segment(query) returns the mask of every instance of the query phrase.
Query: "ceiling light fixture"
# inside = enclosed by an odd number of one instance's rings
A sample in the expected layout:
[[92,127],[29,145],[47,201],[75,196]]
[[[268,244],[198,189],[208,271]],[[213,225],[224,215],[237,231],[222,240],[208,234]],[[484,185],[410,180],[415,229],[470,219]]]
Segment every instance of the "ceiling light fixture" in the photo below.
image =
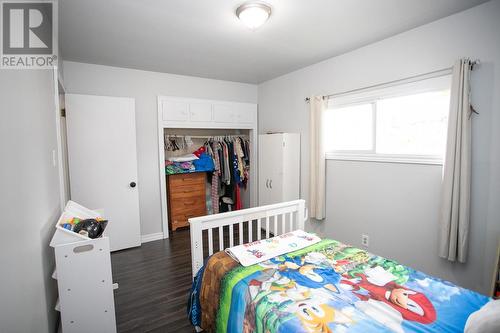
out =
[[266,4],[259,2],[249,2],[251,3],[246,3],[238,7],[236,11],[236,16],[250,29],[254,30],[261,26],[267,21],[271,14],[271,8]]

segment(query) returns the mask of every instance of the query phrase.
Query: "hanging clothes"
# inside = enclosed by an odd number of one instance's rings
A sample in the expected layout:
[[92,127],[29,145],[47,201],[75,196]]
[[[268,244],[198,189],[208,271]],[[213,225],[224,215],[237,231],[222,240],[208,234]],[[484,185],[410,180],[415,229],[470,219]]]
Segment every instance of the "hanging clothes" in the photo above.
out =
[[240,174],[240,179],[244,179],[244,172],[245,166],[243,158],[245,156],[243,151],[241,139],[240,138],[236,138],[234,139],[235,153],[237,158],[238,166],[238,170]]
[[212,142],[212,148],[211,146],[212,155],[214,159],[214,171],[212,176],[211,185],[211,197],[213,213],[215,214],[219,213],[219,181],[221,173],[220,157],[219,152],[220,148],[220,144],[217,142]]
[[235,195],[236,199],[235,206],[235,210],[239,210],[243,208],[242,201],[241,202],[240,186],[236,186],[235,189]]
[[233,170],[235,183],[234,186],[234,192],[235,210],[241,209],[243,205],[242,206],[240,191],[240,187],[242,183],[244,175],[242,171],[244,167],[239,153],[242,149],[238,139],[234,139],[231,143],[232,144]]
[[182,156],[178,153],[174,153],[172,157],[165,160],[165,171],[167,175],[196,172],[207,172],[206,201],[207,212],[215,214],[244,208],[243,203],[241,189],[246,189],[250,173],[250,143],[247,137],[236,135],[221,136],[209,138],[202,146],[193,147],[192,136],[164,135],[165,150],[174,152],[189,149],[192,154]]
[[224,141],[220,142],[223,146],[223,150],[224,158],[223,156],[224,162],[224,182],[228,185],[230,185],[231,181],[230,161],[229,149],[228,144]]
[[210,182],[210,199],[213,213],[225,212],[230,210],[243,208],[241,193],[241,188],[246,188],[248,181],[250,172],[250,159],[249,140],[239,136],[227,136],[223,137],[214,137],[209,140],[193,154],[202,153],[200,156],[207,155],[213,160],[213,171]]

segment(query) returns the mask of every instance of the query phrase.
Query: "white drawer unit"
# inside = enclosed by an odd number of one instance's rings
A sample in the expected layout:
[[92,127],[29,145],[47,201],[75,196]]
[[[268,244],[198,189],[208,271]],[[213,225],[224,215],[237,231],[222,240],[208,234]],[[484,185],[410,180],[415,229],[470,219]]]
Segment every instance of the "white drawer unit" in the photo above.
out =
[[186,98],[174,97],[158,96],[159,118],[163,128],[197,128],[201,126],[204,128],[232,128],[251,129],[257,126],[257,104],[234,102]]

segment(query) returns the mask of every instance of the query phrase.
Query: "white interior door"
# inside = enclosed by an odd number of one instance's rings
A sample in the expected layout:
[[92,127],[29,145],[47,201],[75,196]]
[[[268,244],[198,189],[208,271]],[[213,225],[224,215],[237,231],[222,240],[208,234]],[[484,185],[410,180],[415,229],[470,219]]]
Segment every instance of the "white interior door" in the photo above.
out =
[[112,251],[123,249],[140,245],[140,227],[137,173],[136,137],[135,118],[135,100],[130,98],[66,94],[66,110],[68,151],[71,191],[71,199],[91,209],[102,209],[109,223],[106,233],[109,237]]

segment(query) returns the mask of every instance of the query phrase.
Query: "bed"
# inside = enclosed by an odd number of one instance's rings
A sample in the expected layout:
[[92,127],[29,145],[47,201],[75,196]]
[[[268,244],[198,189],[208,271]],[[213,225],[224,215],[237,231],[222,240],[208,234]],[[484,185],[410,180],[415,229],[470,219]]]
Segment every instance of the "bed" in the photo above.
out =
[[[242,243],[249,247],[281,237],[285,238],[296,230],[303,230],[307,216],[304,200],[295,201],[190,219],[193,284],[188,307],[188,313],[191,321],[198,331],[231,332],[425,332],[463,332],[468,316],[489,302],[490,298],[384,258],[335,240],[324,239],[302,249],[283,254],[257,264],[243,266],[222,250]],[[218,252],[214,252],[214,245],[218,245]]]

